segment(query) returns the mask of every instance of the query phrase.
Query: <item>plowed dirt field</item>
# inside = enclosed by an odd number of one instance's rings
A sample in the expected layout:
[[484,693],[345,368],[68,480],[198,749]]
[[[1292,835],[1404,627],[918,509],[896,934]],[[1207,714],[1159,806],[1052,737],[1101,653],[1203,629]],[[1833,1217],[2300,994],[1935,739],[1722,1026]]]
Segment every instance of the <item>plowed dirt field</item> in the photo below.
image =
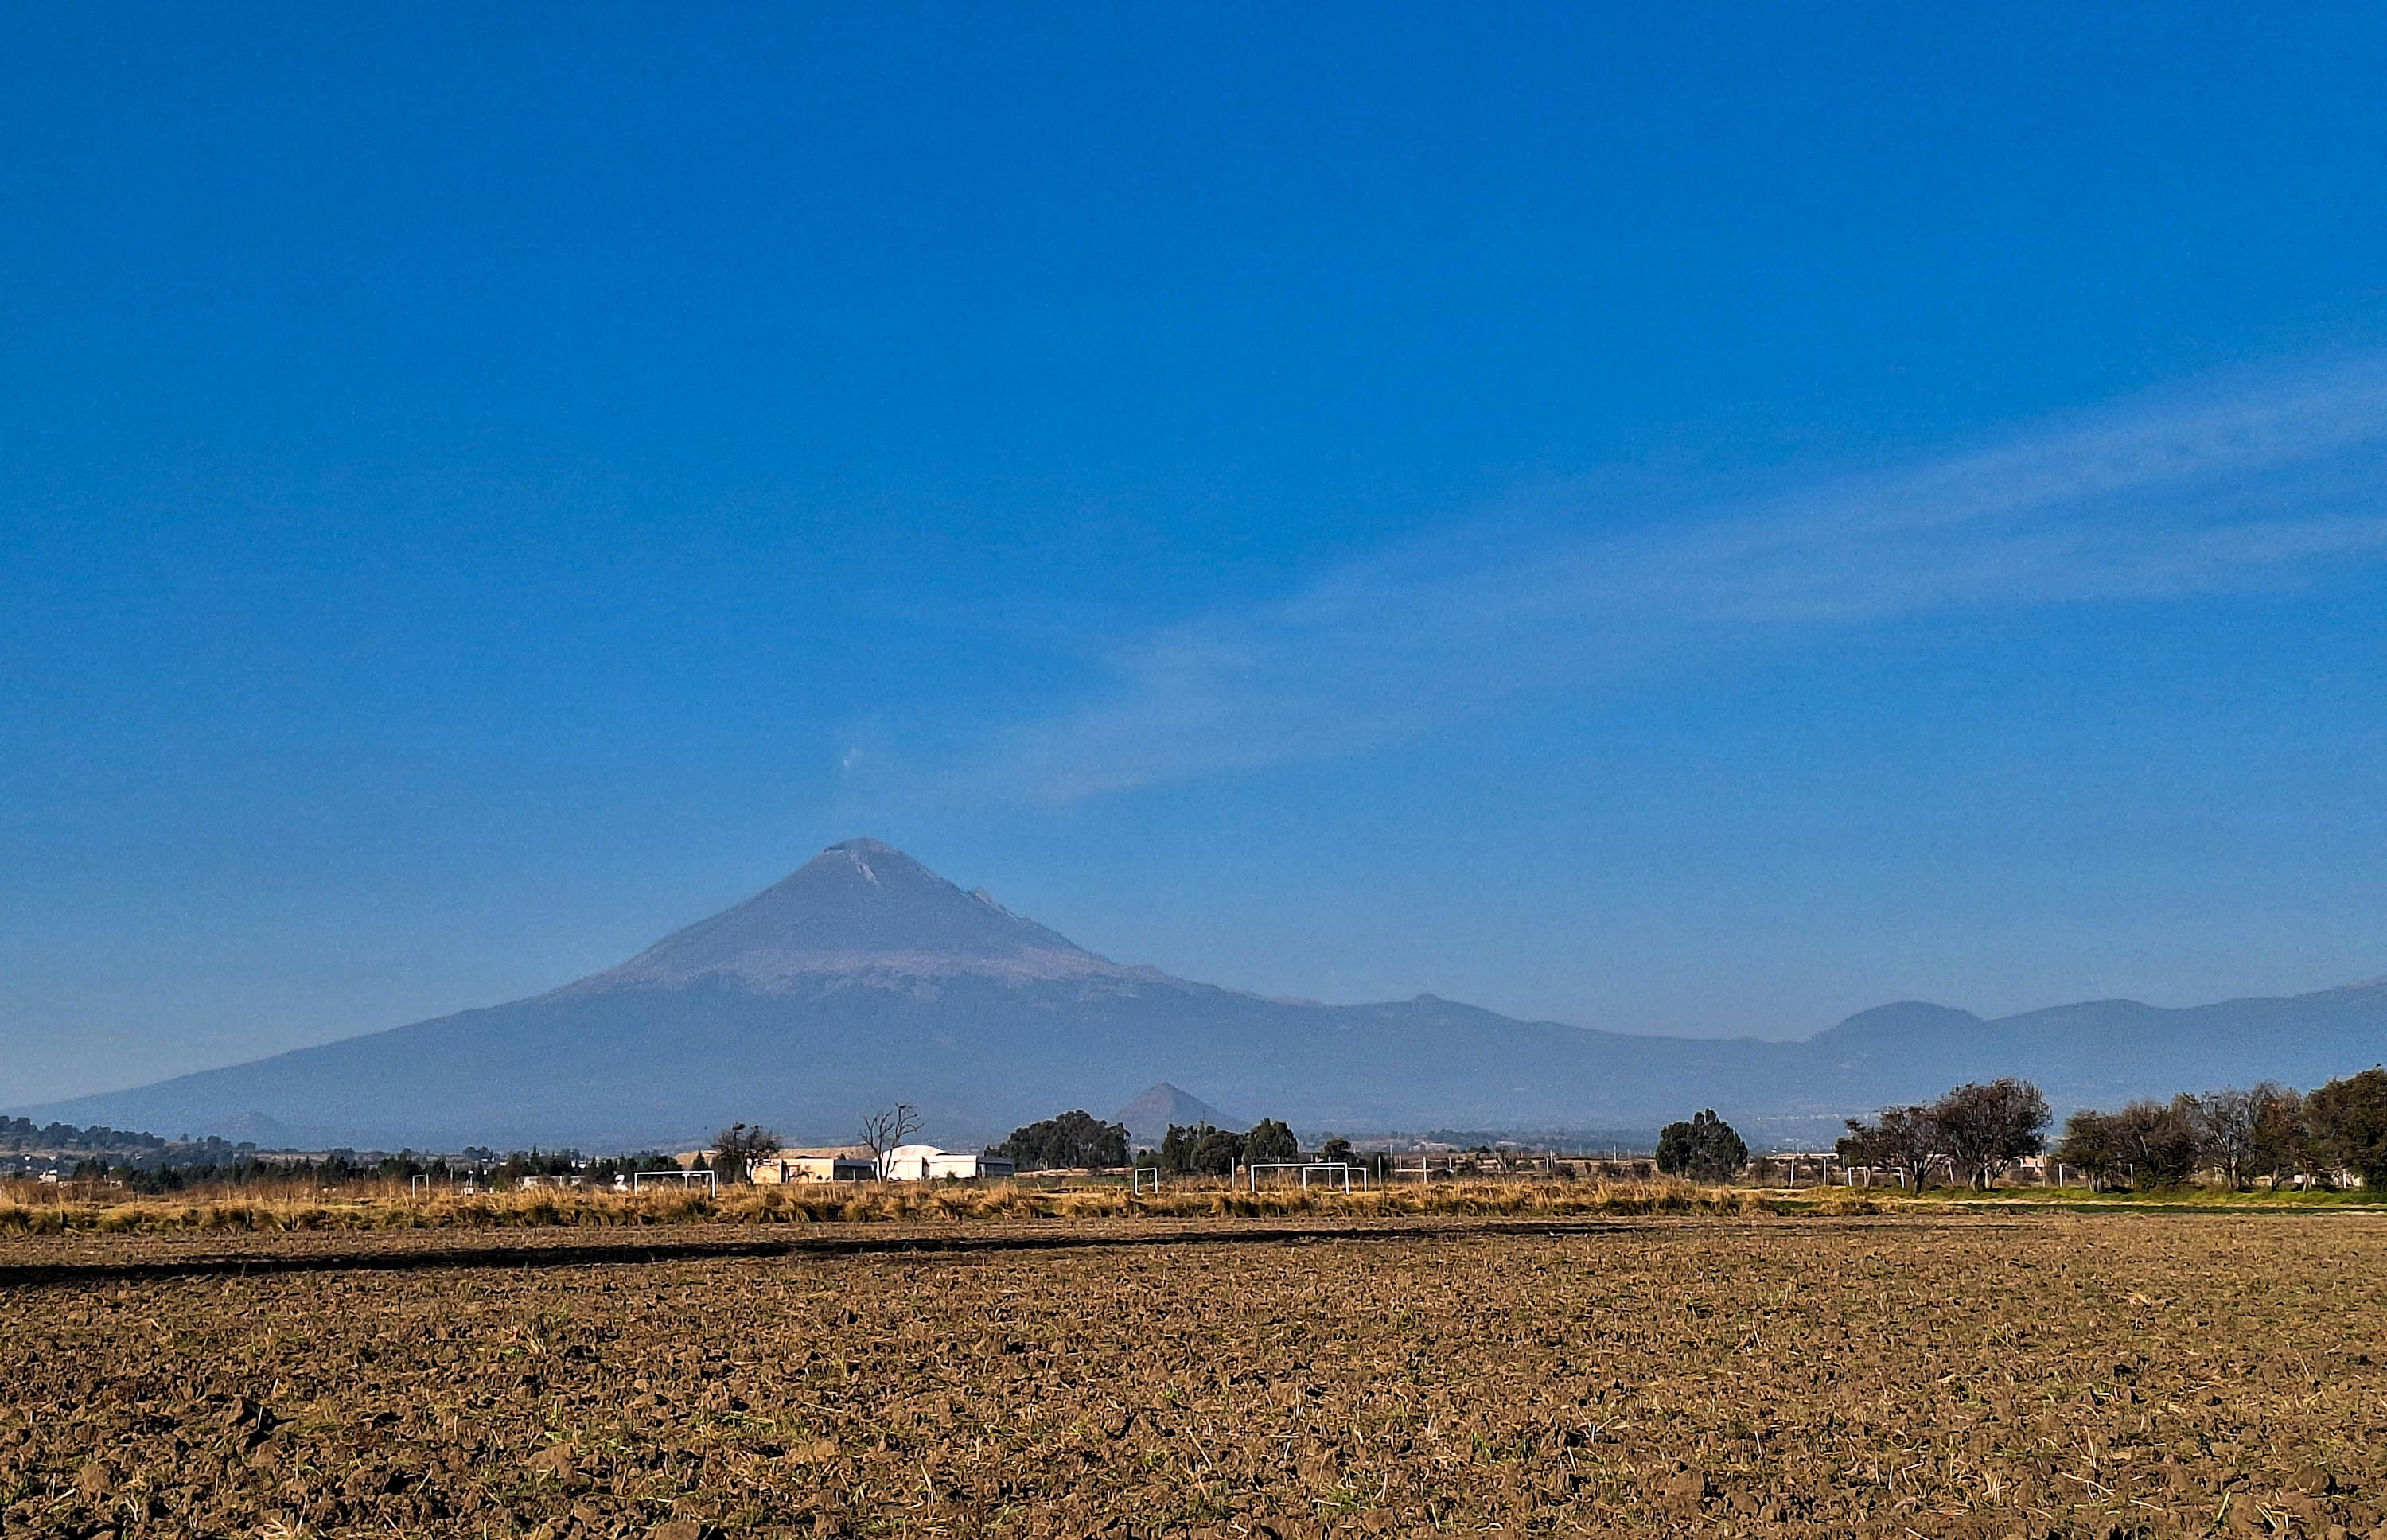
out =
[[803,1244],[757,1249],[753,1232],[681,1233],[660,1259],[552,1237],[525,1245],[357,1237],[210,1249],[104,1238],[0,1244],[0,1534],[987,1535],[1658,1534],[2086,1536],[2277,1534],[2387,1536],[2387,1218],[2042,1214],[2014,1219],[1642,1220],[1560,1230],[1471,1225],[1131,1231],[1058,1225],[983,1231],[968,1249],[917,1249],[930,1235],[806,1233]]

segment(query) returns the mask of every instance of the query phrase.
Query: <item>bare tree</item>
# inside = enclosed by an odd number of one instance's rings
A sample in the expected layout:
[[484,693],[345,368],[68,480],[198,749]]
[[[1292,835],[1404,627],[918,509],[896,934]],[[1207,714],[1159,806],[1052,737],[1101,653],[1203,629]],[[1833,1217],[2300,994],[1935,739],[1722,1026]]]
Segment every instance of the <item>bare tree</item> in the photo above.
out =
[[765,1127],[740,1122],[719,1131],[713,1146],[711,1167],[719,1180],[731,1181],[743,1180],[751,1164],[776,1156],[784,1146],[777,1135]]
[[894,1108],[874,1112],[865,1118],[861,1131],[861,1141],[872,1153],[875,1170],[882,1180],[887,1176],[887,1158],[890,1153],[905,1142],[921,1127],[919,1116],[910,1104],[898,1104]]

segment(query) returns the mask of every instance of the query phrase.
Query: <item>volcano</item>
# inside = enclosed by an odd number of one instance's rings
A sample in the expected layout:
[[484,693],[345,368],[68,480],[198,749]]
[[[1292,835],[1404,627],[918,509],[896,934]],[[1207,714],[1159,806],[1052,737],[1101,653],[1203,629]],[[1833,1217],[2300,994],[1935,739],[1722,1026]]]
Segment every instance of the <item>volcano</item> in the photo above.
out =
[[754,897],[665,939],[626,963],[570,986],[561,993],[598,993],[623,988],[674,989],[717,983],[768,995],[797,992],[822,979],[881,982],[977,977],[1028,981],[1133,975],[1141,970],[1123,968],[1005,909],[982,889],[966,894],[898,850],[870,839],[855,839],[828,848],[793,875]]
[[1262,998],[1111,961],[869,839],[831,845],[786,879],[608,969],[537,996],[128,1090],[20,1110],[38,1118],[196,1135],[271,1127],[312,1146],[685,1148],[731,1121],[764,1123],[796,1142],[850,1142],[866,1114],[903,1101],[920,1110],[927,1136],[956,1147],[1071,1108],[1218,1106],[1289,1120],[1305,1132],[1446,1130],[1590,1132],[1632,1140],[1705,1105],[1722,1110],[1759,1144],[1807,1145],[1831,1135],[1840,1117],[1935,1094],[1958,1080],[2011,1074],[2037,1079],[2059,1107],[2271,1078],[2305,1085],[2368,1067],[2387,1053],[2387,983],[2173,1011],[2113,1000],[1995,1020],[1921,1003],[1874,1009],[1802,1042],[1633,1036],[1509,1017],[1437,997],[1345,1006]]

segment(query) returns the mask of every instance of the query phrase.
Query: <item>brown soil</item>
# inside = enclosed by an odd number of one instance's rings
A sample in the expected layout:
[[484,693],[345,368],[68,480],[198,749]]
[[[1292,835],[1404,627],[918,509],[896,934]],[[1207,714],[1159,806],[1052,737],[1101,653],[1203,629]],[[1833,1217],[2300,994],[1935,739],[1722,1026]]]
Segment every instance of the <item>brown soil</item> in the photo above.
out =
[[1265,1535],[1478,1533],[1940,1536],[2387,1534],[2387,1220],[2368,1216],[2042,1216],[2015,1219],[1636,1219],[1582,1227],[1387,1221],[1306,1234],[1298,1225],[808,1227],[793,1234],[700,1227],[601,1243],[571,1231],[216,1238],[77,1236],[10,1243],[0,1260],[0,1534],[510,1534]]

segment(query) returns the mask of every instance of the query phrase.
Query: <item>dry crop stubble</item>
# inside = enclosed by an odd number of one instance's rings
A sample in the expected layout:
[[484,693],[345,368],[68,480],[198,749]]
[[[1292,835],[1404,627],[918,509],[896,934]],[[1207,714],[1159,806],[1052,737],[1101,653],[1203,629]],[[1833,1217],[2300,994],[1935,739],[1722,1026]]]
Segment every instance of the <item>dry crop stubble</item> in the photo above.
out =
[[0,1237],[74,1233],[208,1233],[578,1228],[601,1229],[723,1223],[768,1226],[1003,1220],[1301,1217],[1362,1218],[1435,1215],[1579,1217],[1665,1214],[1733,1215],[1778,1211],[1873,1212],[1882,1204],[1871,1194],[1845,1189],[1785,1195],[1676,1181],[1469,1180],[1345,1192],[1281,1184],[1250,1192],[1225,1180],[1176,1179],[1167,1190],[1138,1194],[1119,1183],[1085,1187],[1035,1183],[886,1183],[728,1187],[718,1193],[673,1186],[640,1193],[574,1189],[410,1195],[393,1186],[333,1198],[221,1194],[207,1198],[69,1195],[27,1182],[0,1183]]
[[12,1534],[634,1534],[1170,1535],[1472,1533],[2027,1535],[2380,1533],[2387,1391],[2378,1251],[2387,1222],[2352,1216],[1640,1220],[1595,1236],[1468,1234],[998,1252],[297,1273],[18,1286],[0,1297],[0,1525]]

